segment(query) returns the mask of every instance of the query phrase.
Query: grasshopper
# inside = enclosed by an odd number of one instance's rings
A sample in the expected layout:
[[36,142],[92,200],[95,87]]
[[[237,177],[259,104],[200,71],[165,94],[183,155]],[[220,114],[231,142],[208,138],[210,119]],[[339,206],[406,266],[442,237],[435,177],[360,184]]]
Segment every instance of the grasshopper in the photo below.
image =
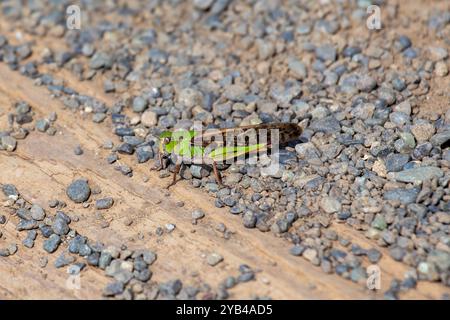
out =
[[[210,129],[205,132],[191,130],[163,131],[160,135],[158,158],[158,162],[152,170],[161,170],[166,168],[164,159],[173,154],[176,159],[175,168],[172,181],[167,187],[168,188],[176,183],[177,175],[181,169],[181,164],[191,163],[212,165],[216,181],[219,185],[223,185],[221,176],[217,167],[217,163],[221,163],[228,160],[248,156],[267,151],[275,146],[277,147],[298,138],[302,132],[301,128],[298,124],[290,123],[269,123],[265,124],[252,125],[226,129]],[[272,138],[276,138],[274,142]]]

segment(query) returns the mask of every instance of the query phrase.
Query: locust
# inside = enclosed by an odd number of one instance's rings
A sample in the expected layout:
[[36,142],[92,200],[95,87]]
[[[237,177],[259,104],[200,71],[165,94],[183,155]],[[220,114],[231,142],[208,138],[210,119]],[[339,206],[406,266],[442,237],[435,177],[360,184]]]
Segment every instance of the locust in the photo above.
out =
[[168,188],[177,183],[177,176],[181,169],[181,164],[204,164],[212,166],[216,181],[219,185],[223,185],[221,176],[217,165],[226,161],[253,156],[263,153],[292,141],[298,139],[302,132],[301,127],[295,123],[268,123],[266,124],[261,124],[222,129],[210,129],[205,132],[198,130],[187,130],[163,131],[159,137],[159,149],[156,163],[152,170],[161,170],[166,168],[166,161],[169,156],[175,156],[175,168],[172,181],[167,187]]

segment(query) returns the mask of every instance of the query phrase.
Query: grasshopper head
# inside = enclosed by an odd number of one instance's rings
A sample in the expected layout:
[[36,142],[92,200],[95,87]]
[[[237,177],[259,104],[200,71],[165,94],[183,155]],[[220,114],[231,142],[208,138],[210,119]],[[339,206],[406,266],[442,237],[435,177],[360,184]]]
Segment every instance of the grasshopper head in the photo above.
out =
[[190,148],[191,140],[197,133],[193,130],[187,131],[189,130],[178,130],[176,131],[165,131],[161,133],[160,138],[160,144],[159,146],[161,151],[164,155],[168,155],[174,152],[175,154],[183,156],[190,153]]
[[164,131],[160,134],[160,138],[159,147],[160,152],[164,153],[164,155],[168,155],[171,151],[170,149],[170,152],[167,148],[170,143],[172,139],[172,132],[170,131]]

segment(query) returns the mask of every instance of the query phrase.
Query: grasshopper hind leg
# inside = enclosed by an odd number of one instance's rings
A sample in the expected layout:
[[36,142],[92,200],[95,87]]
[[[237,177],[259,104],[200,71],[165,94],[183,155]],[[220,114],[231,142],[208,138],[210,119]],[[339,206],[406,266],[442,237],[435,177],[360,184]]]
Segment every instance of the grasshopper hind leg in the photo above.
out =
[[177,163],[175,166],[175,170],[174,170],[172,182],[165,188],[168,189],[172,186],[176,184],[177,180],[177,176],[179,173],[181,169],[181,163]]

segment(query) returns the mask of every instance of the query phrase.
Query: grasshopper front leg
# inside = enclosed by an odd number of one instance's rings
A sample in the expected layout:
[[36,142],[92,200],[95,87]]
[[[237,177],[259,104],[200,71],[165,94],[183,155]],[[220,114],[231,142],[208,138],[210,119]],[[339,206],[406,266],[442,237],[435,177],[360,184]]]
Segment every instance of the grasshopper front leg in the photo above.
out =
[[164,163],[163,160],[164,148],[164,142],[162,141],[160,141],[158,151],[158,160],[156,161],[160,162],[157,164],[155,161],[155,166],[150,169],[153,170],[159,171],[165,169]]
[[163,154],[162,152],[158,151],[158,157],[157,161],[154,166],[150,168],[150,170],[154,170],[159,171],[163,169],[164,169]]

